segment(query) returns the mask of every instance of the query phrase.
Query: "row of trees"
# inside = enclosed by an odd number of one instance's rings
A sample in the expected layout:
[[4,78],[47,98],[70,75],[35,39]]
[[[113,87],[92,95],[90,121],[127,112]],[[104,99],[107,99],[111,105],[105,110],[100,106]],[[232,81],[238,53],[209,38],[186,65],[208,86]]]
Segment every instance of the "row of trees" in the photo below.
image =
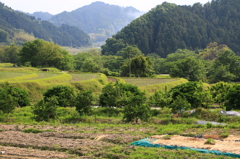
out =
[[[36,121],[47,121],[51,119],[57,119],[58,117],[57,111],[58,107],[74,107],[79,114],[92,115],[93,113],[92,106],[95,100],[101,107],[114,109],[123,108],[123,116],[122,120],[126,122],[134,122],[143,121],[148,122],[151,116],[150,107],[171,108],[172,113],[181,113],[181,112],[201,107],[208,108],[214,103],[218,103],[223,108],[227,110],[233,110],[231,109],[240,110],[240,85],[233,85],[228,83],[220,82],[212,86],[208,89],[203,89],[203,82],[188,82],[174,87],[169,91],[157,91],[151,96],[147,98],[145,92],[141,91],[138,87],[130,84],[116,82],[107,84],[103,89],[98,99],[94,97],[91,91],[80,91],[75,94],[73,88],[66,86],[57,86],[50,89],[43,93],[43,99],[37,102],[33,107],[33,113]],[[27,93],[23,90],[12,86],[5,82],[0,89],[0,109],[3,113],[10,114],[17,106],[22,107],[28,105],[30,105]]]

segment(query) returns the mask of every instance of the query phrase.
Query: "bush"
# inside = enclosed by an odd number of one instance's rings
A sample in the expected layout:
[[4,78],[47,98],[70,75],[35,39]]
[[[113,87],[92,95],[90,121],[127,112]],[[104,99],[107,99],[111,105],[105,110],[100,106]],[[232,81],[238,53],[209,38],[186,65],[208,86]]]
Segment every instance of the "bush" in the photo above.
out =
[[44,96],[44,100],[46,101],[52,97],[55,96],[55,97],[57,101],[59,106],[64,107],[71,106],[72,103],[75,96],[72,88],[71,87],[59,85],[60,86],[57,86],[47,90],[43,95]]
[[81,116],[82,114],[83,113],[88,115],[92,113],[91,104],[92,106],[93,102],[94,99],[91,91],[81,91],[77,96],[75,100],[76,112],[77,110],[80,114]]
[[34,117],[36,121],[49,121],[51,119],[57,119],[58,117],[57,111],[58,105],[57,97],[53,96],[54,97],[47,98],[46,101],[44,99],[35,104],[33,108],[33,114],[36,116]]
[[20,106],[21,107],[30,105],[30,102],[28,93],[24,90],[23,89],[11,86],[7,81],[6,83],[5,83],[1,85],[2,89],[5,93],[5,94],[9,95],[14,98],[14,99],[16,102],[16,106]]
[[216,143],[216,141],[214,139],[211,138],[207,139],[208,140],[204,143],[206,144],[215,145]]

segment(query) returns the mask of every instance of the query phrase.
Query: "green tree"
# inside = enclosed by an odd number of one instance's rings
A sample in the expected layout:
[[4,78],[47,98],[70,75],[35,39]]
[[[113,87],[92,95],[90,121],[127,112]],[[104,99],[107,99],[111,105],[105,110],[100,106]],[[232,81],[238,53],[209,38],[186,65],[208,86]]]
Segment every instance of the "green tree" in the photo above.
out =
[[190,103],[183,97],[181,96],[177,96],[174,100],[170,105],[171,111],[174,113],[182,113],[182,111],[186,111],[191,109],[192,108]]
[[148,77],[153,75],[154,73],[151,60],[148,58],[142,55],[138,55],[127,61],[126,62],[122,67],[122,76],[131,76],[132,74],[136,77]]
[[219,82],[213,85],[209,88],[215,103],[218,103],[223,107],[226,101],[227,101],[227,97],[226,97],[230,88],[232,87],[232,84],[223,82]]
[[49,121],[51,119],[57,119],[58,117],[57,109],[58,107],[58,100],[56,96],[51,96],[53,97],[48,98],[47,97],[45,101],[44,99],[38,102],[34,105],[33,110],[34,117],[36,121]]
[[189,57],[190,58],[181,59],[174,63],[173,68],[170,69],[170,76],[173,77],[180,77],[188,79],[190,81],[195,81],[204,80],[206,73],[205,66],[202,60],[197,59]]
[[75,100],[75,102],[76,112],[77,110],[80,114],[80,116],[82,112],[83,113],[87,115],[91,114],[92,113],[92,109],[91,107],[93,103],[94,97],[93,99],[92,91],[82,91],[79,93],[78,94]]
[[6,90],[0,89],[0,111],[4,113],[4,114],[8,114],[12,112],[16,107],[17,105],[17,101],[14,100],[16,99],[5,91]]
[[47,90],[47,91],[43,93],[45,103],[46,101],[47,103],[47,100],[54,96],[55,96],[56,100],[57,100],[59,106],[64,107],[72,106],[71,105],[75,97],[74,93],[72,88],[68,86],[64,86],[60,85],[58,86],[56,86]]
[[159,91],[155,91],[155,93],[151,96],[150,96],[149,100],[149,104],[152,106],[154,106],[162,108],[168,106],[171,102],[172,101],[171,97],[169,93],[165,91],[166,92],[162,92],[161,90]]
[[232,86],[229,90],[226,96],[227,101],[225,102],[226,110],[239,110],[240,108],[240,85],[235,84],[235,85]]
[[132,96],[128,98],[126,106],[125,105],[123,113],[124,111],[123,121],[126,122],[133,122],[138,123],[139,119],[142,121],[147,122],[148,122],[151,116],[150,113],[150,106],[145,104],[146,100],[146,96],[145,98],[144,94],[142,94],[140,95]]
[[[182,99],[186,99],[191,105],[192,108],[195,108],[203,106],[204,103],[208,103],[209,98],[204,98],[204,95],[206,95],[203,89],[203,84],[202,82],[198,82],[192,81],[193,82],[189,82],[173,87],[170,91],[171,96],[172,94],[172,99],[173,101],[181,97]],[[208,101],[205,101],[206,100]]]
[[110,83],[105,86],[102,90],[102,92],[99,98],[99,104],[104,107],[122,107],[126,106],[126,103],[129,97],[144,94],[144,92],[140,91],[138,87],[130,84],[126,84],[118,82],[114,82],[116,83]]
[[24,90],[20,88],[16,87],[15,87],[11,85],[7,82],[4,83],[0,85],[0,86],[3,91],[8,95],[12,97],[16,103],[16,106],[22,107],[30,105],[29,94]]

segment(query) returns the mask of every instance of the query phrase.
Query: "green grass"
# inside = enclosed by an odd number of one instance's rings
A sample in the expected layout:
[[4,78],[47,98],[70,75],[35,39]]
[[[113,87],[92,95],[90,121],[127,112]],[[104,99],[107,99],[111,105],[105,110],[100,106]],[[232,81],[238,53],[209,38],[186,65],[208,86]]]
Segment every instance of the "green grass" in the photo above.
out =
[[152,85],[167,83],[176,81],[179,79],[173,78],[128,78],[122,77],[123,80],[130,84],[135,85],[139,87],[147,86]]

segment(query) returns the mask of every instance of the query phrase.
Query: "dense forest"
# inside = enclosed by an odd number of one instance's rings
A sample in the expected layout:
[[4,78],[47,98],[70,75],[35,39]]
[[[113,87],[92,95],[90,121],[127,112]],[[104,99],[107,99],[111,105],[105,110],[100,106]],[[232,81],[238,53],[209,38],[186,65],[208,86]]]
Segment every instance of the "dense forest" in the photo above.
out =
[[215,42],[228,45],[236,54],[240,53],[239,43],[240,29],[240,0],[213,0],[203,5],[199,3],[197,3],[191,6],[180,6],[165,2],[157,6],[146,14],[135,20],[111,38],[107,39],[106,44],[102,46],[102,54],[107,55],[115,55],[120,50],[128,45],[137,46],[144,54],[155,53],[162,57],[166,57],[170,53],[174,52],[178,49],[188,49],[193,50],[205,48],[208,43]]
[[41,20],[23,13],[15,11],[0,2],[0,42],[16,43],[20,43],[38,38],[53,42],[63,46],[70,46],[74,47],[87,46],[91,45],[91,41],[89,36],[84,32],[78,28],[73,26],[66,25],[62,25],[58,27],[47,21],[41,21]]
[[49,21],[54,24],[58,26],[65,24],[78,27],[79,28],[89,34],[90,34],[91,38],[92,38],[93,42],[104,41],[109,37],[116,33],[133,20],[138,17],[143,13],[132,7],[121,7],[116,5],[112,5],[106,4],[102,2],[93,2],[92,4],[85,6],[82,7],[70,12],[63,12],[52,17]]

